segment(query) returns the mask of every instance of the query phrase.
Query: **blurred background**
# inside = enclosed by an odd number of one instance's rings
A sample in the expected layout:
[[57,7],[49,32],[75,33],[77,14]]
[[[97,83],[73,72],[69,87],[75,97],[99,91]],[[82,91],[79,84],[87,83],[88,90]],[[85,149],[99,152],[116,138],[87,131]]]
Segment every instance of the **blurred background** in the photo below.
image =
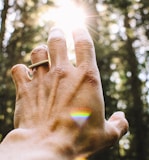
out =
[[[147,0],[72,0],[78,7],[83,9],[85,13],[85,22],[93,38],[96,50],[97,62],[100,72],[103,86],[106,110],[106,119],[115,111],[119,110],[124,111],[129,122],[130,126],[130,130],[114,147],[102,152],[98,152],[89,158],[89,160],[149,160],[149,1]],[[10,70],[12,66],[18,63],[30,64],[30,51],[39,44],[46,44],[49,31],[55,22],[54,21],[53,14],[57,15],[59,6],[67,6],[69,9],[69,1],[47,0],[1,0],[0,3],[0,141],[13,127],[13,117],[15,102],[15,89],[11,77]],[[66,25],[73,22],[76,23],[74,15],[69,14],[68,19],[61,17]],[[73,49],[69,46],[71,51],[73,54]]]

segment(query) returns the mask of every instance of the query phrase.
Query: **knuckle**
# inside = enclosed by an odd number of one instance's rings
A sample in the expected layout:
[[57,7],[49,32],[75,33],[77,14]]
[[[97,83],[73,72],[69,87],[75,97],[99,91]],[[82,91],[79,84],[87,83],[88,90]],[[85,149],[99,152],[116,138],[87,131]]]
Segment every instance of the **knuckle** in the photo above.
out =
[[40,45],[42,46],[38,46],[32,50],[31,54],[34,54],[43,52],[43,53],[47,52],[47,46],[45,45]]
[[76,48],[86,49],[90,49],[93,48],[93,44],[92,41],[91,41],[87,39],[80,39],[76,41],[75,44]]
[[126,118],[125,117],[124,113],[119,111],[115,113],[114,114],[112,118],[119,127],[120,131],[119,130],[120,134],[120,137],[124,135],[126,132],[127,134],[127,132],[129,128],[129,124]]
[[64,37],[60,36],[53,36],[55,37],[51,37],[48,41],[48,44],[51,49],[53,48],[57,48],[57,44],[58,45],[60,46],[65,44],[65,40]]
[[53,69],[55,70],[53,71],[55,75],[57,75],[59,77],[64,77],[65,76],[67,72],[65,68],[62,66],[57,66]]
[[48,54],[47,47],[42,45],[43,46],[39,46],[32,50],[31,55],[31,59],[32,63],[37,63],[39,61],[43,60],[48,59]]
[[28,77],[29,73],[29,69],[23,64],[18,64],[14,66],[11,68],[11,74],[14,81],[15,82],[17,83],[22,82],[28,81],[29,75]]
[[85,82],[90,84],[90,85],[94,87],[98,85],[99,81],[98,83],[98,78],[97,74],[98,76],[98,71],[95,69],[85,69],[89,67],[83,67],[83,70],[84,74],[83,72]]
[[127,120],[125,119],[121,119],[120,123],[121,125],[121,132],[120,137],[121,137],[125,134],[126,134],[129,129],[129,125]]
[[23,68],[23,71],[26,66],[22,64],[16,64],[18,65],[14,65],[11,69],[11,73],[14,74],[20,70],[22,70]]
[[87,82],[89,82],[92,86],[96,86],[98,84],[98,80],[97,80],[96,76],[95,76],[93,71],[89,71],[87,72],[86,73],[86,78]]

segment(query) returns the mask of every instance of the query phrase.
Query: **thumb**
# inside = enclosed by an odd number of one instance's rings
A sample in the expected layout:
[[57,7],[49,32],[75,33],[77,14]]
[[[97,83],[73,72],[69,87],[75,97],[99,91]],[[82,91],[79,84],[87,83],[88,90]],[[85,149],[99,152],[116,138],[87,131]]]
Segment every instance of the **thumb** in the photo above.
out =
[[116,131],[118,135],[117,134],[119,140],[123,135],[127,133],[129,126],[128,122],[125,117],[125,114],[123,112],[119,111],[117,112],[116,112],[113,114],[112,115],[107,122],[108,122],[108,123],[114,130],[115,128],[115,132]]

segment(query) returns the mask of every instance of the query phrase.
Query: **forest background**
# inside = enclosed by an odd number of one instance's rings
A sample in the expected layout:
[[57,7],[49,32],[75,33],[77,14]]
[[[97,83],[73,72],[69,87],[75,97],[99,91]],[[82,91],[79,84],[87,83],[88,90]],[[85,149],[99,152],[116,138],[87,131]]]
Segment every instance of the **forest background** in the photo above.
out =
[[[147,0],[74,0],[78,5],[84,7],[87,15],[86,23],[94,41],[96,51],[97,61],[100,71],[103,87],[106,109],[106,115],[107,119],[114,111],[120,110],[124,111],[129,122],[130,126],[129,132],[112,148],[102,152],[98,152],[88,159],[93,160],[149,160],[149,1]],[[1,0],[0,3],[0,141],[13,127],[13,117],[15,102],[15,89],[11,77],[10,70],[12,66],[18,63],[30,64],[29,57],[32,49],[39,44],[43,43],[45,44],[48,36],[48,32],[54,23],[49,19],[47,22],[47,17],[42,19],[44,13],[56,6],[55,1],[43,0]]]

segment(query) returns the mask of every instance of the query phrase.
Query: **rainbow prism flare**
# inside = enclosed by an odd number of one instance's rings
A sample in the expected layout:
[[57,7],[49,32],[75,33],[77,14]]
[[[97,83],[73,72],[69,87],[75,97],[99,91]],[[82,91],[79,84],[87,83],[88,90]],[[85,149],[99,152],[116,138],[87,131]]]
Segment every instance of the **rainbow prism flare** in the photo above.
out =
[[75,108],[71,110],[70,114],[72,118],[79,126],[83,126],[89,117],[90,117],[91,113],[91,109],[84,107],[80,107],[82,108]]

